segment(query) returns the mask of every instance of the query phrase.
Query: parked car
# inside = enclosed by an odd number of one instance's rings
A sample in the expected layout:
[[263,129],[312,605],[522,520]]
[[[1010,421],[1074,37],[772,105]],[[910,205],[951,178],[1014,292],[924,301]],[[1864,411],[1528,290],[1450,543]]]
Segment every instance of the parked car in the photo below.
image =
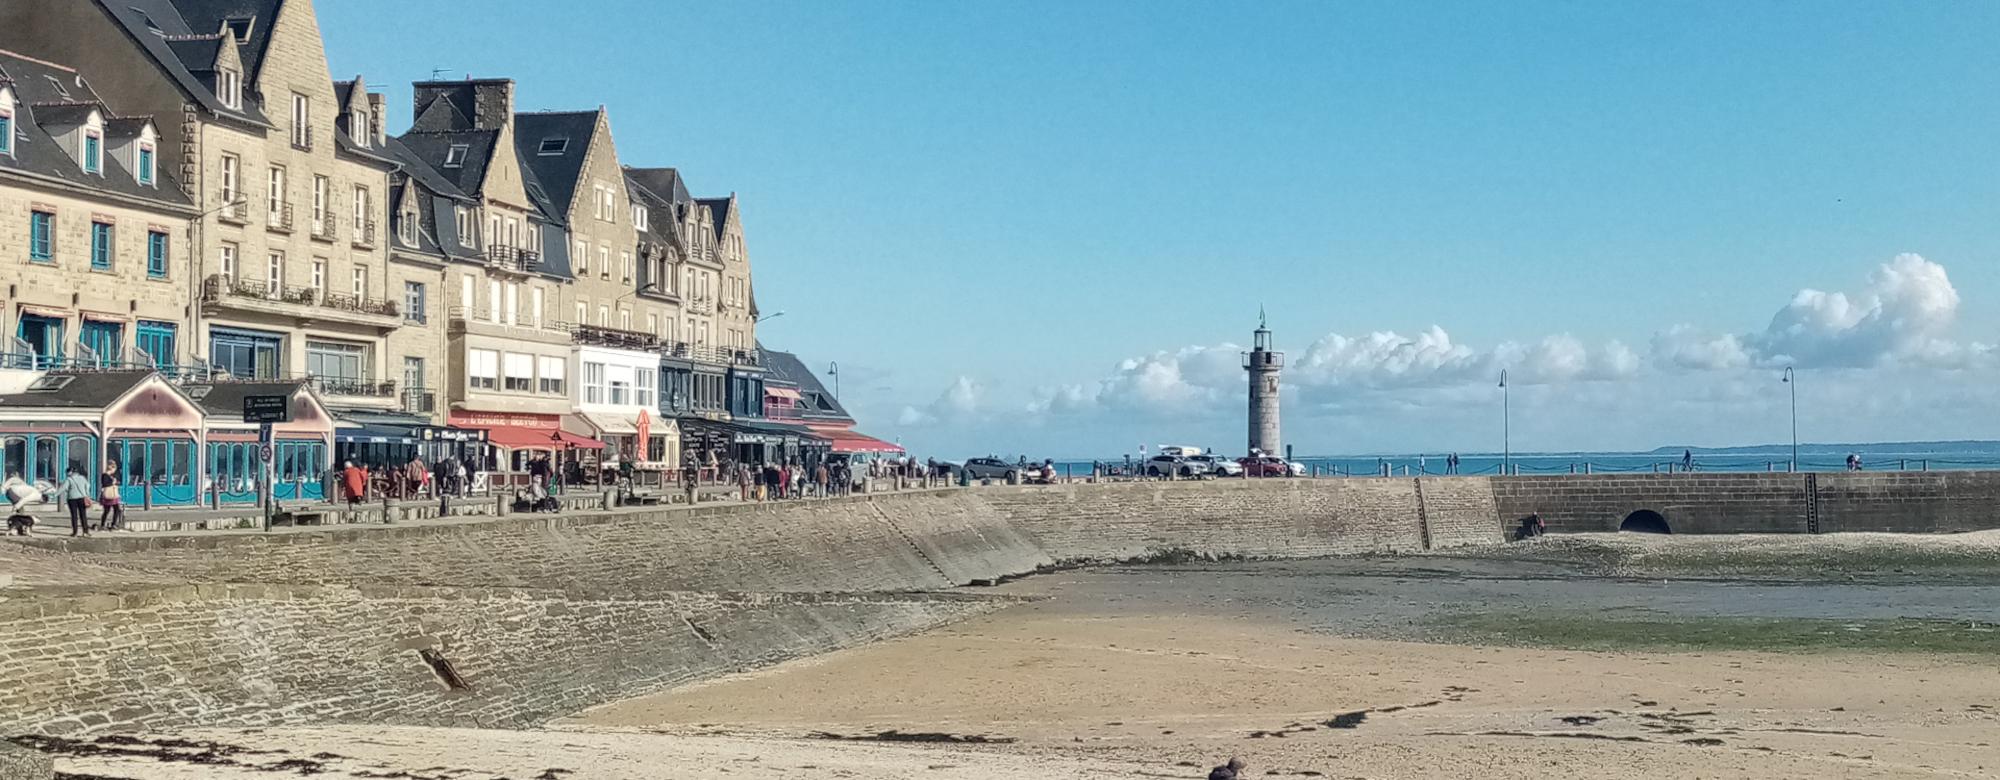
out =
[[971,458],[960,468],[972,479],[997,479],[1012,481],[1021,476],[1022,470],[1018,464],[1004,461],[997,457]]
[[1290,476],[1299,477],[1307,476],[1307,469],[1305,465],[1296,461],[1285,462]]
[[1177,476],[1183,478],[1194,478],[1208,475],[1208,464],[1186,457],[1176,455],[1164,454],[1155,456],[1146,463],[1146,475],[1152,477]]
[[1189,456],[1188,461],[1201,463],[1205,465],[1209,474],[1218,477],[1242,477],[1245,472],[1243,467],[1235,461],[1209,454]]
[[1237,461],[1240,469],[1250,477],[1276,477],[1297,476],[1293,472],[1290,464],[1280,458],[1269,456],[1250,456]]

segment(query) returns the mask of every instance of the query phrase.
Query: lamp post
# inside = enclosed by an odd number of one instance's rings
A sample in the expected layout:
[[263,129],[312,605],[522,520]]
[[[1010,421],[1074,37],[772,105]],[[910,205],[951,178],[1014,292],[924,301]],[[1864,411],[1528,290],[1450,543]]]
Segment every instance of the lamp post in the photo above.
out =
[[840,395],[839,386],[839,370],[837,362],[831,362],[829,369],[829,376],[833,379],[834,385],[834,396],[837,401]]
[[1503,390],[1503,464],[1502,475],[1511,475],[1511,434],[1510,393],[1508,379],[1508,371],[1504,368],[1500,374],[1499,388]]
[[1790,398],[1792,444],[1790,470],[1795,473],[1798,468],[1798,428],[1797,401],[1795,373],[1793,367],[1788,366],[1784,369],[1781,381],[1789,386]]
[[784,316],[786,312],[782,310],[768,315],[761,316],[754,320],[753,324],[760,324],[769,320]]

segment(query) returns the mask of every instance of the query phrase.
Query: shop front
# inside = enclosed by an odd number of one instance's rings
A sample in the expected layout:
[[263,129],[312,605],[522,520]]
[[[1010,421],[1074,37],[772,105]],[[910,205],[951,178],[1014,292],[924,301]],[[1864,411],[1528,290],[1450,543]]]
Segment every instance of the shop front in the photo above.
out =
[[373,469],[404,465],[418,458],[428,467],[447,457],[461,459],[470,464],[483,462],[487,455],[484,448],[485,434],[482,430],[433,425],[426,417],[399,411],[365,408],[337,408],[335,412],[336,462],[351,462]]
[[570,464],[578,464],[586,455],[594,462],[600,457],[605,445],[596,439],[563,430],[563,415],[547,414],[453,410],[447,417],[448,426],[484,436],[486,456],[480,464],[483,471],[494,473],[497,484],[511,487],[526,486],[529,466],[533,458],[547,453],[557,465],[556,474],[571,474]]
[[114,469],[126,501],[137,506],[194,504],[205,413],[186,395],[151,371],[108,371],[83,373],[50,373],[31,379],[16,392],[0,393],[0,458],[6,474],[53,489],[69,471],[76,470],[94,479],[107,465]]
[[[187,393],[196,398],[207,416],[202,445],[203,464],[200,501],[210,504],[247,504],[259,502],[263,468],[259,425],[243,422],[244,399],[253,396],[285,396],[290,402],[289,421],[272,424],[271,484],[273,497],[279,501],[326,501],[326,482],[334,463],[328,457],[334,446],[335,418],[304,382],[229,382],[187,385]],[[170,447],[166,455],[170,461],[175,455]]]

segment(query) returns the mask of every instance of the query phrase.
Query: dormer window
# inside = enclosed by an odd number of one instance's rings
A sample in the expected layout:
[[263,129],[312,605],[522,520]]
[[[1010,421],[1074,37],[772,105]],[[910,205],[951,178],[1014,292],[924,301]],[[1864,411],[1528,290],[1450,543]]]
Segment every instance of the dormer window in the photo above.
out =
[[370,116],[366,111],[358,110],[353,113],[350,129],[350,135],[359,147],[369,148],[372,135]]
[[542,156],[551,156],[565,154],[570,139],[564,137],[558,138],[547,138],[542,140],[537,153]]
[[141,185],[152,186],[155,182],[155,158],[153,145],[143,143],[139,146],[137,162],[138,169],[136,174]]
[[647,230],[649,224],[647,211],[643,206],[635,204],[633,208],[633,221],[635,229],[640,230]]
[[227,69],[218,70],[217,79],[217,95],[223,105],[231,109],[242,109],[242,86],[241,75],[238,71]]
[[420,215],[414,210],[402,210],[398,225],[398,234],[404,244],[413,246],[417,244],[417,225]]
[[[14,156],[13,143],[14,131],[11,101],[0,100],[0,155]],[[5,98],[5,94],[0,94],[0,98]]]
[[449,147],[442,167],[449,168],[462,168],[469,151],[469,144],[454,144]]
[[101,133],[94,131],[85,131],[83,146],[83,169],[86,173],[102,175],[102,140]]

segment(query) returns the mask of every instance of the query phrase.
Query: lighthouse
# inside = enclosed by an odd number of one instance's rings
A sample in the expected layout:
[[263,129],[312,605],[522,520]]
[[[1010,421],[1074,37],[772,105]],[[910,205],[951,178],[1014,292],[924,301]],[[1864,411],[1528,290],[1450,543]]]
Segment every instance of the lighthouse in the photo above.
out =
[[1271,336],[1264,314],[1260,310],[1260,323],[1253,335],[1253,349],[1243,356],[1249,383],[1248,444],[1251,451],[1282,457],[1280,430],[1280,374],[1284,365],[1283,353],[1272,350]]

